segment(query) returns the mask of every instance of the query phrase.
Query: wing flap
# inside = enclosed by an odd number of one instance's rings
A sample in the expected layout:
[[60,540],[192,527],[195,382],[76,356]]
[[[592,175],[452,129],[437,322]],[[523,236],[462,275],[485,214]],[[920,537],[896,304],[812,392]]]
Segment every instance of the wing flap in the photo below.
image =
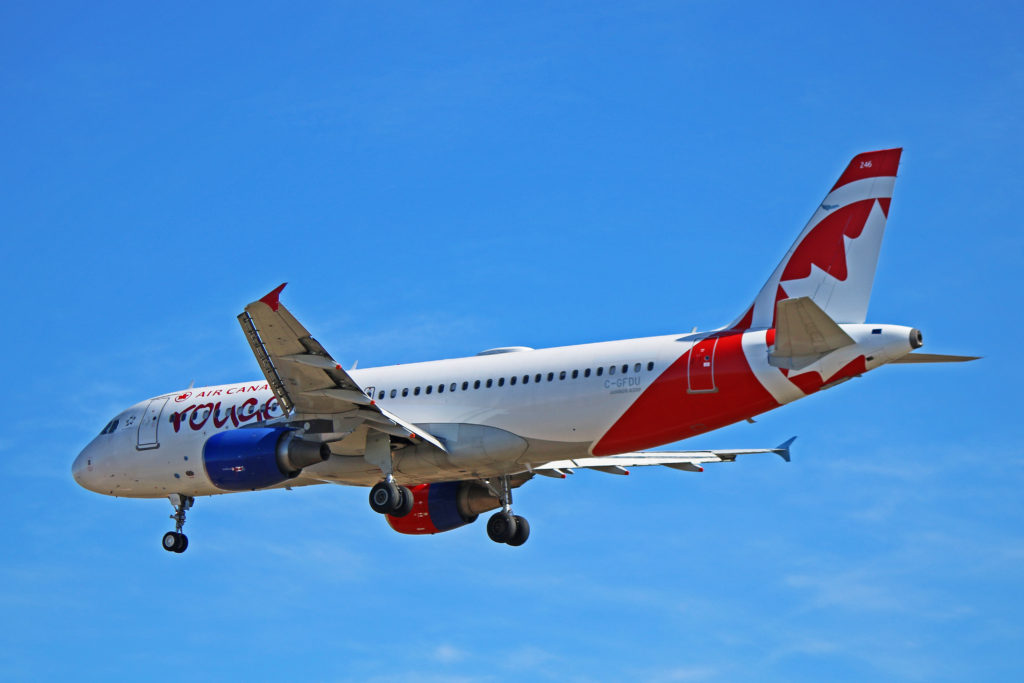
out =
[[320,418],[332,417],[331,423],[344,424],[349,434],[360,424],[380,432],[414,441],[422,440],[444,451],[444,446],[440,440],[416,426],[379,407],[279,300],[282,285],[266,296],[246,306],[238,319],[263,373],[282,408],[292,420],[311,415]]

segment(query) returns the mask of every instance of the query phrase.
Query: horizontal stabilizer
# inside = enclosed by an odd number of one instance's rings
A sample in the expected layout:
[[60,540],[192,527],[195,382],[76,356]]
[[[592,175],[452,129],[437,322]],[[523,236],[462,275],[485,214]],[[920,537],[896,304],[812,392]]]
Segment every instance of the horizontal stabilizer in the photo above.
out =
[[902,363],[906,364],[917,363],[936,363],[965,362],[979,359],[981,357],[919,353],[911,353],[891,362],[892,363]]
[[853,344],[854,340],[809,297],[800,297],[779,301],[777,305],[775,341],[774,346],[770,349],[769,362],[772,366],[794,370],[810,365],[834,350]]

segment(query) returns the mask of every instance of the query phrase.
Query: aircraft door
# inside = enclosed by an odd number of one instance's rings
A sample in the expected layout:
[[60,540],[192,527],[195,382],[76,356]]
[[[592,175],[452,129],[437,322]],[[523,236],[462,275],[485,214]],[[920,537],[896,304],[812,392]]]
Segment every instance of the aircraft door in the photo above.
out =
[[690,352],[688,367],[688,393],[709,393],[716,392],[717,388],[715,384],[714,373],[715,354],[718,337],[701,339],[695,343]]
[[137,447],[138,450],[157,448],[159,445],[157,434],[160,423],[163,410],[169,399],[168,397],[164,397],[151,400],[148,405],[139,425]]

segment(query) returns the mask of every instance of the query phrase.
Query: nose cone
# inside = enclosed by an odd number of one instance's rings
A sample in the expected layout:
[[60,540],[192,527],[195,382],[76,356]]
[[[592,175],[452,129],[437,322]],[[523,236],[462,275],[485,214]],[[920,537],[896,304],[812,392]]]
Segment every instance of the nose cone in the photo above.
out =
[[93,478],[92,473],[92,454],[94,449],[91,443],[76,457],[72,464],[71,470],[73,478],[81,486],[89,490],[95,490],[90,484]]

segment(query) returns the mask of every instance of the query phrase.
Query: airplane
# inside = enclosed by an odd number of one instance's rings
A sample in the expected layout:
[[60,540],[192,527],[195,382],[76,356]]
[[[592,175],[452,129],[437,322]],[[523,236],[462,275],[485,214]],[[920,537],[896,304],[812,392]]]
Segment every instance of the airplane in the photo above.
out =
[[633,466],[661,466],[692,472],[748,454],[771,453],[789,461],[792,438],[774,448],[679,451],[649,450],[746,420],[888,364],[970,361],[977,357],[918,353],[924,341],[918,328],[864,322],[902,148],[861,153],[853,158],[748,308],[727,326],[705,331],[542,349],[514,346],[489,349],[468,357],[346,371],[279,300],[284,284],[245,307],[238,320],[263,374],[262,380],[180,390],[144,400],[117,414],[73,461],[72,476],[83,488],[114,497],[169,498],[176,527],[161,539],[164,550],[181,554],[189,545],[182,528],[196,497],[328,483],[368,487],[370,507],[402,534],[434,534],[463,527],[493,509],[485,528],[491,541],[519,547],[530,537],[530,523],[512,511],[512,492],[537,475],[562,478],[580,469],[625,476]]

